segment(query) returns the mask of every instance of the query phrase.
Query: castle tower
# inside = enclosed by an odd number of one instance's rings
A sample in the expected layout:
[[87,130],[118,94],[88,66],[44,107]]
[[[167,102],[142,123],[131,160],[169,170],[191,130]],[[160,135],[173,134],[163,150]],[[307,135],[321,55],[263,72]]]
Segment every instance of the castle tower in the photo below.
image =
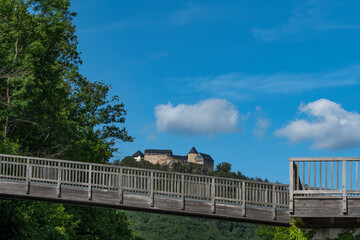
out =
[[196,151],[195,147],[192,147],[192,148],[188,154],[188,162],[191,162],[196,163],[196,160],[195,159],[198,154],[197,149]]

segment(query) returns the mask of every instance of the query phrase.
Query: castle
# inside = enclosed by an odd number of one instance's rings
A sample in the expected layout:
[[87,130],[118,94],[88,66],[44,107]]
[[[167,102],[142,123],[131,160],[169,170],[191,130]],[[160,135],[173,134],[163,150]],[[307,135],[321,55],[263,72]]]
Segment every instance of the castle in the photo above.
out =
[[139,150],[131,156],[138,161],[143,159],[152,163],[153,164],[160,164],[171,165],[174,163],[180,163],[184,165],[192,163],[195,164],[200,165],[203,170],[208,171],[213,171],[214,165],[214,161],[210,155],[198,152],[193,146],[188,154],[184,156],[178,155],[173,155],[172,150],[145,149],[144,154]]

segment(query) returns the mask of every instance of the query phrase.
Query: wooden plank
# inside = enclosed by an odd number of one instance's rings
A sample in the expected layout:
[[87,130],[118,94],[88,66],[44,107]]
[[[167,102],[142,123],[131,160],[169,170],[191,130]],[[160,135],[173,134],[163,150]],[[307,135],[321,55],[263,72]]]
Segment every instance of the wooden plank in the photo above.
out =
[[273,214],[272,216],[273,220],[276,220],[276,206],[277,200],[276,196],[277,198],[276,193],[276,187],[277,186],[273,185],[272,192],[273,196],[272,197],[272,208]]
[[123,170],[121,167],[120,170],[118,178],[119,178],[118,181],[118,185],[119,199],[119,203],[122,204],[123,202],[123,183],[124,185],[123,180]]
[[62,169],[61,168],[61,162],[58,163],[57,172],[57,195],[60,199],[61,195],[61,175],[62,177],[61,173]]
[[356,190],[360,190],[358,188],[358,161],[356,161]]
[[216,208],[215,195],[215,178],[212,178],[211,189],[211,203],[212,207],[211,212],[214,213],[216,212]]
[[344,159],[342,162],[342,210],[343,214],[346,214],[347,212],[347,205],[346,192],[347,188],[346,181],[346,162]]
[[[289,193],[290,197],[289,204],[289,212],[291,215],[294,211],[294,206],[293,202],[294,194],[294,164],[291,160],[289,163],[289,173],[290,171],[289,180]],[[309,180],[309,186],[310,184],[310,178]],[[310,164],[309,165],[310,167]],[[310,177],[310,174],[309,175]],[[274,199],[273,200],[274,202]]]
[[331,190],[333,190],[333,162],[331,162]]
[[185,178],[184,180],[185,176],[183,175],[181,175],[181,205],[180,209],[183,210],[185,210]]
[[245,217],[246,215],[246,187],[245,183],[246,184],[244,180],[242,183],[242,217]]
[[29,194],[30,192],[30,188],[31,174],[31,170],[30,161],[31,160],[27,159],[27,166],[26,181],[26,194]]
[[154,191],[153,187],[154,183],[154,176],[153,174],[155,173],[151,172],[150,175],[150,207],[154,207]]
[[89,173],[88,178],[89,176],[88,181],[88,200],[92,200],[92,165],[89,165],[89,171],[88,175]]

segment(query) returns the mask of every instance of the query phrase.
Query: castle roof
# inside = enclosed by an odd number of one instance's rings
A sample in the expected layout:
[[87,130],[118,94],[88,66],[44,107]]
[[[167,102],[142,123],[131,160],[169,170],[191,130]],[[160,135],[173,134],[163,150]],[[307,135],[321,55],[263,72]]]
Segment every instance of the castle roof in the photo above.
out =
[[203,158],[205,161],[212,161],[213,162],[214,161],[210,155],[202,153],[199,153]]
[[189,153],[189,154],[192,153],[196,153],[197,154],[198,153],[196,149],[194,148],[196,147],[192,147],[192,148]]
[[173,154],[171,150],[167,150],[151,149],[146,149],[145,151],[145,155],[149,154],[154,155],[152,154],[168,155],[172,156],[172,154]]
[[138,156],[143,157],[144,157],[144,155],[139,149],[137,152],[132,155],[132,157],[140,157]]
[[187,161],[187,156],[175,155],[173,155],[174,160],[175,159],[178,159],[185,162]]

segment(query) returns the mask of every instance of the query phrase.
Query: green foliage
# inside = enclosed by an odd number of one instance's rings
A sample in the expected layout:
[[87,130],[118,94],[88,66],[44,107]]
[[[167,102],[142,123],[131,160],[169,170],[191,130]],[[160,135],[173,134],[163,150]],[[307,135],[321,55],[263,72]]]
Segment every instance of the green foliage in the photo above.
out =
[[203,240],[213,239],[220,240],[254,239],[254,233],[258,225],[213,220],[176,216],[148,213],[141,213],[126,211],[125,213],[133,224],[131,227],[134,231],[145,239],[157,239],[180,240],[190,239]]
[[133,232],[129,229],[130,223],[124,213],[119,211],[85,207],[75,207],[67,206],[67,210],[74,216],[74,221],[78,223],[78,227],[74,229],[74,234],[71,239],[84,240],[95,240],[108,239],[113,240],[122,239],[120,240],[142,239],[139,237],[137,237],[131,233]]
[[312,239],[313,236],[315,232],[314,231],[310,231],[310,232],[306,234],[301,230],[297,227],[295,219],[291,219],[290,227],[287,228],[283,227],[278,227],[260,226],[256,231],[255,236],[259,238],[259,239],[268,240],[276,239],[277,240],[303,240]]
[[[122,126],[125,120],[126,111],[118,96],[108,97],[110,86],[98,81],[91,82],[81,75],[78,69],[81,61],[77,46],[77,38],[72,20],[77,15],[70,10],[70,0],[0,0],[0,122],[1,126],[0,143],[0,153],[6,153],[104,163],[108,162],[116,150],[115,145],[116,141],[132,141],[133,139]],[[1,239],[135,239],[129,228],[129,223],[123,213],[108,210],[74,207],[57,204],[23,201],[0,200]]]
[[0,200],[0,207],[1,211],[0,226],[1,239],[34,239],[38,240],[45,239],[69,239],[75,235],[75,230],[78,226],[79,222],[74,219],[74,216],[66,211],[64,206],[60,204],[51,204],[40,202],[12,201],[4,200]]
[[125,122],[125,113],[124,104],[119,102],[118,96],[108,97],[110,87],[102,82],[90,82],[78,72],[78,67],[81,62],[77,48],[77,39],[72,19],[77,15],[69,9],[71,3],[67,0],[44,1],[40,0],[0,0],[0,121],[4,129],[0,139],[18,143],[21,152],[28,155],[74,159],[81,161],[106,162],[112,157],[113,152],[117,150],[114,146],[116,141],[132,141],[125,128],[120,126]]

